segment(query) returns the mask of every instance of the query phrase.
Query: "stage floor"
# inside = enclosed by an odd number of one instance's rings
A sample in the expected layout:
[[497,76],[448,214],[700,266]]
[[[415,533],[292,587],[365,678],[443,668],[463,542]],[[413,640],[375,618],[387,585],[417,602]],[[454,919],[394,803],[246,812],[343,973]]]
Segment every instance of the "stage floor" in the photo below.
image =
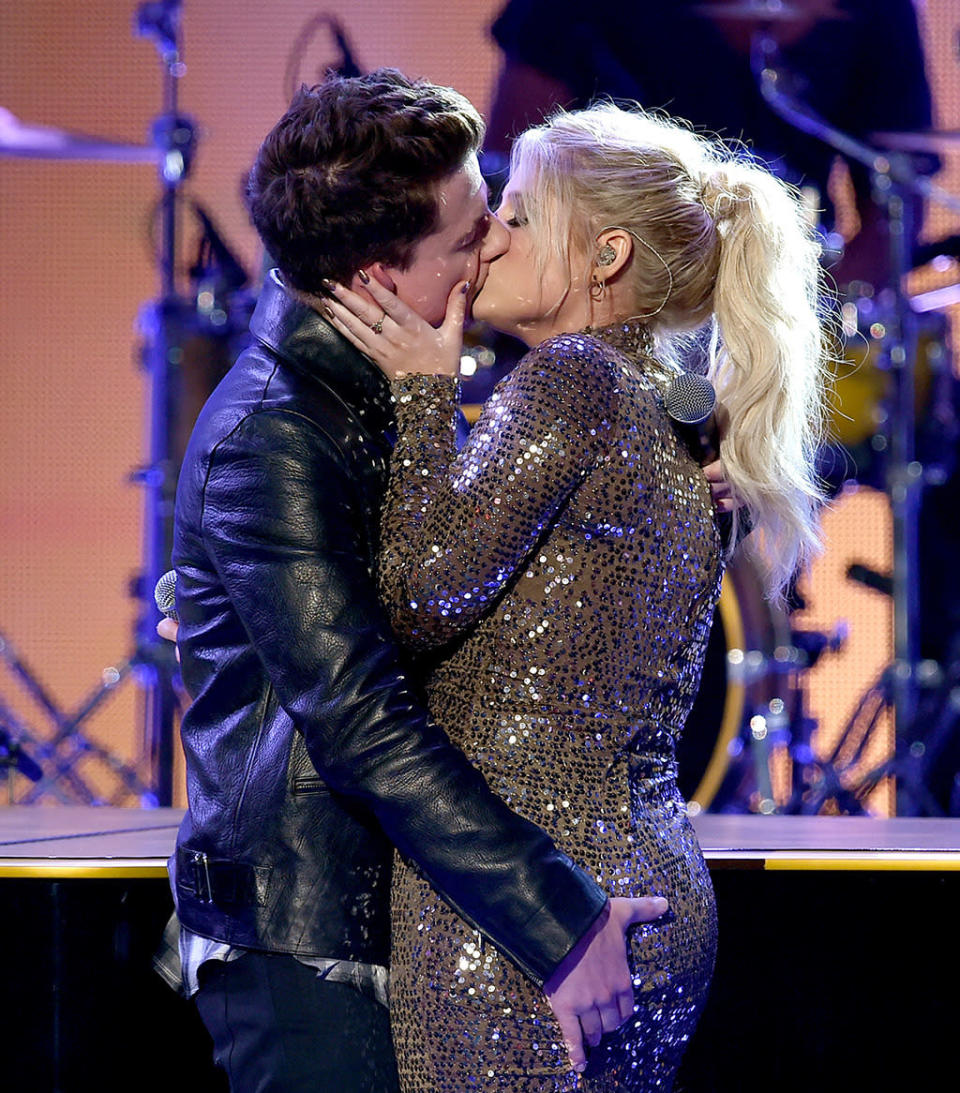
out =
[[[960,870],[960,819],[710,815],[702,814],[693,821],[710,869],[823,870]],[[0,876],[74,876],[149,877],[164,876],[183,811],[178,809],[0,806]]]
[[[955,1071],[955,985],[960,979],[956,924],[960,895],[960,820],[700,815],[695,821],[716,890],[720,943],[711,994],[677,1085],[688,1093],[739,1093],[756,1087],[784,1093],[846,1093],[943,1087],[942,1074]],[[92,1066],[99,1067],[99,1088],[211,1093],[222,1089],[197,1012],[163,984],[150,965],[172,905],[165,865],[183,812],[177,809],[0,806],[0,934],[11,940],[0,1008],[8,1016],[8,1041],[19,1046],[8,1058],[3,1077],[10,1089],[87,1090]],[[150,1079],[129,1082],[149,1058]]]

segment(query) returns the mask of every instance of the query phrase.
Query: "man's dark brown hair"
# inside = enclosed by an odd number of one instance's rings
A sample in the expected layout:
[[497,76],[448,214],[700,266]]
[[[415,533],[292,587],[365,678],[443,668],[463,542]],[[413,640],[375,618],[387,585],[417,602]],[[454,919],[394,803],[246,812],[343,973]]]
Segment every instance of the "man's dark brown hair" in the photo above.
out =
[[440,218],[435,185],[458,169],[483,140],[483,122],[474,107],[456,91],[422,81],[412,81],[396,70],[383,69],[355,78],[332,77],[318,86],[302,88],[283,117],[264,140],[248,179],[246,197],[253,222],[268,252],[293,288],[323,296],[322,278],[348,282],[357,269],[376,260],[403,269],[409,264],[416,243],[434,230]]

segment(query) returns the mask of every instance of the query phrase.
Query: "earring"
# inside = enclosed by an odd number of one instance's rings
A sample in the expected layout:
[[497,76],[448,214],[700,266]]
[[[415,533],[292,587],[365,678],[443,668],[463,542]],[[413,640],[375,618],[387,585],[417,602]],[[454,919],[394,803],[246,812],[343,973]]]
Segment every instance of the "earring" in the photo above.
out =
[[606,288],[606,281],[594,278],[591,282],[589,290],[590,298],[596,302],[600,302],[604,299]]
[[608,242],[600,250],[597,257],[597,265],[605,267],[610,265],[617,259],[616,251]]

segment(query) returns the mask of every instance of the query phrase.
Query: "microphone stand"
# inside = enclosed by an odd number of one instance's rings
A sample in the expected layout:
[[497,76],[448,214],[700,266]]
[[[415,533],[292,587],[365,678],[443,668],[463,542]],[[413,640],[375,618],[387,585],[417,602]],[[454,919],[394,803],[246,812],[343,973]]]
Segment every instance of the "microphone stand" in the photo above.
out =
[[[925,470],[915,455],[915,370],[917,339],[916,319],[903,286],[911,267],[912,211],[907,196],[915,193],[960,213],[960,202],[916,173],[906,157],[884,154],[835,128],[788,92],[788,77],[780,64],[779,49],[767,26],[755,33],[750,57],[762,96],[774,112],[791,126],[826,143],[851,160],[864,164],[871,173],[874,198],[886,211],[888,220],[893,306],[890,314],[885,350],[893,383],[892,410],[888,420],[889,459],[886,470],[886,490],[890,498],[893,528],[892,588],[894,612],[894,661],[887,676],[893,702],[897,754],[907,748],[918,717],[918,517]],[[908,799],[898,784],[898,812]]]
[[144,487],[143,566],[135,584],[140,611],[136,624],[135,672],[142,691],[142,738],[152,790],[152,804],[171,806],[175,714],[178,703],[172,680],[176,670],[173,648],[157,636],[154,628],[161,617],[153,601],[153,586],[168,568],[172,544],[172,516],[175,487],[170,445],[171,374],[181,355],[175,322],[182,308],[175,286],[177,235],[176,212],[179,190],[189,173],[196,144],[195,125],[178,111],[178,82],[185,72],[180,47],[181,0],[160,0],[139,5],[135,25],[138,35],[153,38],[163,66],[164,112],[152,123],[152,139],[158,153],[162,191],[161,206],[160,298],[141,312],[141,327],[145,336],[143,359],[150,381],[147,464],[132,476]]
[[[141,571],[132,583],[132,592],[139,602],[134,651],[117,666],[105,669],[99,682],[72,711],[61,709],[1,632],[0,657],[51,723],[54,735],[45,741],[32,736],[0,696],[0,730],[7,723],[14,731],[4,753],[0,747],[0,774],[9,777],[15,769],[35,782],[18,803],[31,805],[50,793],[64,803],[101,804],[106,801],[76,768],[85,757],[92,757],[119,781],[118,799],[133,795],[146,807],[172,805],[174,724],[179,702],[174,683],[177,671],[174,646],[158,637],[154,628],[161,617],[152,597],[156,581],[168,569],[172,543],[172,517],[175,486],[171,429],[177,375],[184,349],[182,336],[185,301],[176,293],[177,207],[179,190],[190,170],[196,142],[194,124],[178,110],[178,81],[185,72],[179,44],[181,0],[152,0],[139,6],[134,25],[138,35],[154,38],[163,66],[163,112],[151,124],[152,148],[83,142],[80,155],[90,146],[100,158],[121,148],[125,160],[134,147],[136,162],[158,162],[161,188],[160,298],[141,310],[140,323],[144,337],[143,364],[150,378],[146,418],[147,462],[130,477],[145,488]],[[80,727],[130,676],[140,685],[143,778],[139,770],[83,734]],[[219,237],[209,217],[199,209],[214,257],[225,267],[229,290],[237,290],[246,277]],[[20,748],[23,741],[35,745],[39,769]],[[214,312],[210,321],[227,323],[226,312]],[[69,142],[64,153],[78,155],[76,142]]]

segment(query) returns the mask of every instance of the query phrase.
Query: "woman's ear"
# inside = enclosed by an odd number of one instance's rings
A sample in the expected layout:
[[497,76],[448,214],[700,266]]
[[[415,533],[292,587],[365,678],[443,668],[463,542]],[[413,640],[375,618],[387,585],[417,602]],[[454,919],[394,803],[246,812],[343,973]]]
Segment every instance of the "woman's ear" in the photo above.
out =
[[633,252],[633,240],[627,231],[617,228],[603,230],[596,238],[594,251],[592,276],[595,281],[606,281],[617,275],[629,262]]

